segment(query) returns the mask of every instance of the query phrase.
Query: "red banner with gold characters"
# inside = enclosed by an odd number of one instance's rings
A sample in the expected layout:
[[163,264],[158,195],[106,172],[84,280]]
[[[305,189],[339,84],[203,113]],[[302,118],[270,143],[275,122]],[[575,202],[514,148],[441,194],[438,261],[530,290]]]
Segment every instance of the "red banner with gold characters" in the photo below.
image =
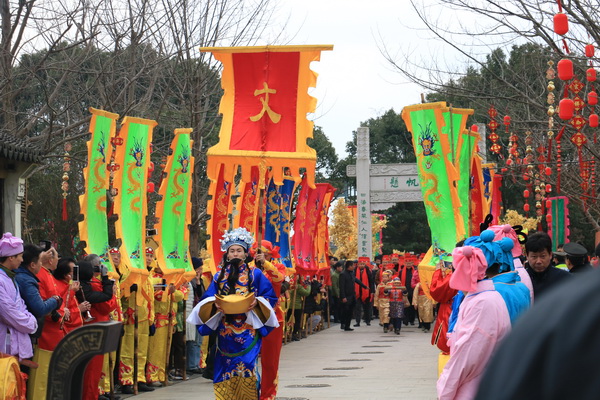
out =
[[472,159],[471,177],[470,192],[469,190],[470,203],[469,236],[475,236],[480,234],[480,225],[484,220],[489,210],[485,196],[485,186],[483,180],[482,158],[476,153]]
[[207,232],[211,235],[207,242],[207,250],[211,253],[211,257],[208,261],[209,268],[213,274],[217,271],[217,267],[220,263],[222,254],[220,240],[227,229],[229,224],[228,215],[233,207],[230,201],[233,187],[233,171],[227,169],[222,165],[216,179],[209,187],[209,194],[212,198],[208,201],[207,208],[207,212],[211,217],[207,222]]
[[259,192],[258,188],[259,180],[259,170],[256,166],[251,169],[250,181],[241,181],[239,184],[239,188],[240,196],[236,203],[236,210],[238,211],[235,218],[235,226],[244,228],[251,232],[255,232],[257,223],[258,209],[258,196]]
[[317,258],[317,270],[330,270],[328,255],[329,257],[329,244],[328,221],[329,221],[328,214],[330,205],[335,189],[332,185],[327,183],[325,184],[316,184],[319,185],[325,185],[325,192],[319,213],[319,217],[317,225],[316,234],[314,238],[315,242],[314,246],[315,246]]
[[308,94],[308,88],[316,86],[316,75],[310,68],[310,63],[319,60],[321,51],[333,49],[332,45],[309,45],[303,46],[222,47],[200,48],[205,52],[210,52],[223,64],[222,85],[224,92],[220,105],[220,112],[223,116],[218,143],[208,150],[208,177],[215,181],[221,164],[235,171],[240,165],[244,181],[249,183],[252,166],[260,165],[263,169],[270,168],[275,183],[279,186],[283,184],[284,171],[289,168],[289,174],[299,182],[301,168],[306,168],[308,184],[314,188],[314,172],[316,161],[316,151],[307,145],[307,139],[313,136],[313,122],[307,119],[307,114],[315,111],[316,100]]

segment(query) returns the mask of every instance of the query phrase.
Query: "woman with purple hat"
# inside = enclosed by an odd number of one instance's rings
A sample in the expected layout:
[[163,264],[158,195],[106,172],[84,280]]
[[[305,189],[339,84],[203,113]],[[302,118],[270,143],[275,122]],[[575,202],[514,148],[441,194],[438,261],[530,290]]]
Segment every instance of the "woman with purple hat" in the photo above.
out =
[[37,322],[35,317],[28,311],[24,302],[19,293],[18,287],[14,281],[15,271],[21,264],[23,251],[23,240],[6,232],[0,240],[0,351],[18,357],[20,361],[33,357],[33,349],[29,334],[33,334],[37,329]]

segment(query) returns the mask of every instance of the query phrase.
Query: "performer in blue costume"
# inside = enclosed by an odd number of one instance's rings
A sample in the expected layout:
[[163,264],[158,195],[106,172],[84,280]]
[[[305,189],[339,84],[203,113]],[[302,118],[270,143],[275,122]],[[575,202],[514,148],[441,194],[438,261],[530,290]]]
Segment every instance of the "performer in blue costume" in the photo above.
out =
[[260,379],[257,366],[257,360],[261,346],[261,338],[267,335],[271,330],[279,325],[273,308],[278,301],[271,283],[259,269],[247,266],[248,251],[254,241],[252,236],[245,228],[238,228],[224,234],[220,249],[224,252],[221,270],[217,274],[188,319],[189,323],[197,325],[201,336],[217,332],[217,348],[214,369],[214,392],[217,400],[257,400],[260,396]]
[[518,317],[530,307],[531,301],[529,290],[526,285],[522,283],[519,275],[515,270],[512,255],[513,241],[507,237],[494,242],[495,234],[492,230],[488,229],[483,231],[479,237],[473,237],[466,240],[464,245],[469,245],[480,248],[483,252],[489,265],[485,276],[493,281],[495,289],[500,293],[504,300],[508,310],[512,324],[514,324]]

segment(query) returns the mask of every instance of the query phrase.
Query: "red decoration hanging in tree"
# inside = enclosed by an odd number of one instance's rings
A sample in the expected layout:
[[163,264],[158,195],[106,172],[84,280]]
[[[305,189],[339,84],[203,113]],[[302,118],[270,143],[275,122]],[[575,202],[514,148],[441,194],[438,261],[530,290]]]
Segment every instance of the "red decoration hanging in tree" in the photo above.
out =
[[490,128],[491,132],[488,138],[491,140],[492,144],[490,147],[491,152],[498,154],[500,153],[501,147],[498,143],[499,137],[496,131],[499,125],[495,118],[498,116],[497,111],[492,104],[488,110],[488,114],[490,117],[490,121],[487,126]]
[[554,17],[553,19],[554,23],[554,32],[562,36],[566,34],[567,33],[569,29],[568,24],[568,18],[566,14],[562,13],[557,13]]
[[572,100],[568,98],[563,98],[559,103],[559,117],[563,120],[569,120],[573,118],[575,105],[573,101],[574,100]]
[[586,57],[590,58],[594,57],[595,51],[595,47],[593,44],[589,44],[585,46],[585,53]]
[[61,186],[62,192],[62,220],[65,221],[68,219],[67,204],[67,198],[69,189],[69,185],[70,159],[70,152],[72,149],[70,142],[66,142],[64,146],[63,167],[63,173]]
[[558,75],[559,79],[564,80],[562,81],[567,81],[573,78],[574,74],[573,64],[571,60],[567,59],[562,59],[558,62],[557,67]]
[[591,67],[587,69],[586,74],[586,80],[589,82],[595,82],[597,78],[597,71],[592,67]]

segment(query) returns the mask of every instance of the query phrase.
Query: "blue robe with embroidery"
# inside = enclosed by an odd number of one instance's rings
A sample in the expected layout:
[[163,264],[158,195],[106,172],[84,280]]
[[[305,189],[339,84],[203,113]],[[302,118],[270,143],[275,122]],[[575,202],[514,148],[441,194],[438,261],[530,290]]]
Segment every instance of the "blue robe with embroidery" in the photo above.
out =
[[[260,383],[256,362],[261,349],[261,338],[267,335],[273,328],[265,326],[255,330],[250,324],[246,324],[246,314],[224,315],[215,331],[206,325],[199,325],[198,330],[201,335],[208,335],[216,331],[217,335],[213,380],[216,398],[221,399],[259,399]],[[236,294],[245,295],[248,291],[250,282],[250,289],[254,292],[256,297],[264,297],[273,307],[278,302],[272,284],[260,270],[255,268],[250,269],[247,264],[240,265],[240,271],[236,287]],[[220,294],[224,295],[228,294],[227,280],[231,266],[227,265],[220,272],[216,274],[211,284],[204,294],[202,299]]]

